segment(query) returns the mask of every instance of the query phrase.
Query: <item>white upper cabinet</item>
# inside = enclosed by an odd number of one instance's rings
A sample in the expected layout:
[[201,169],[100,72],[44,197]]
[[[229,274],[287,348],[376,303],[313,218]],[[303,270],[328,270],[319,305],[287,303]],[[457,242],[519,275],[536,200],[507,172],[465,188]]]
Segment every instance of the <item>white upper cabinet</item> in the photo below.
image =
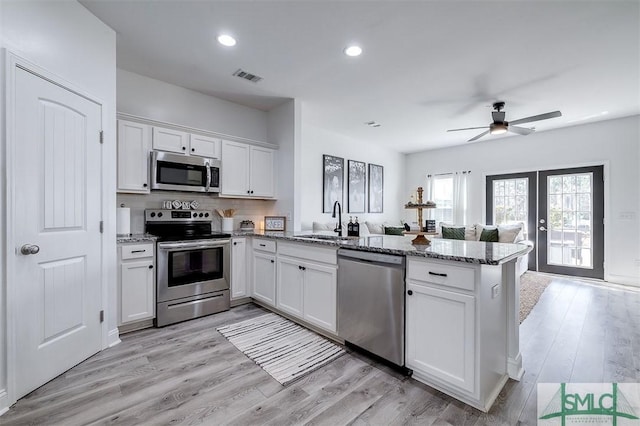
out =
[[254,146],[241,143],[222,140],[222,149],[221,196],[237,196],[261,198],[273,198],[275,194],[274,187],[274,153],[272,149]]
[[256,147],[250,147],[250,187],[251,195],[255,197],[274,197],[274,151],[268,148]]
[[151,146],[151,127],[147,125],[118,119],[117,158],[118,183],[117,188],[118,192],[135,193],[149,193],[149,153]]
[[153,149],[155,150],[178,153],[186,154],[189,143],[189,133],[158,127],[153,127]]
[[221,155],[221,139],[204,136],[200,135],[192,134],[190,136],[190,145],[189,154],[209,158],[216,159],[220,159]]
[[245,144],[222,140],[222,156],[221,185],[221,195],[236,196],[250,196],[249,183],[249,152],[250,146]]

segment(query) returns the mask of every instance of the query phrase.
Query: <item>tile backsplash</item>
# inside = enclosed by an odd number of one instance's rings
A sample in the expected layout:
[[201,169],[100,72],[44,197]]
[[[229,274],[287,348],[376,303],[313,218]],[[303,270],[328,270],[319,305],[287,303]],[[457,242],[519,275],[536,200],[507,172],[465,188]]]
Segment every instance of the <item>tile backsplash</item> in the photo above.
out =
[[212,211],[213,215],[212,227],[214,231],[221,231],[221,219],[214,209],[237,209],[234,218],[234,229],[238,229],[242,220],[252,220],[255,224],[257,230],[263,227],[264,215],[281,214],[274,211],[275,200],[229,199],[195,193],[164,191],[153,191],[149,194],[117,194],[117,206],[119,207],[123,204],[131,210],[131,233],[144,233],[144,209],[161,209],[164,201],[169,200],[191,201],[196,200],[199,204],[199,209]]

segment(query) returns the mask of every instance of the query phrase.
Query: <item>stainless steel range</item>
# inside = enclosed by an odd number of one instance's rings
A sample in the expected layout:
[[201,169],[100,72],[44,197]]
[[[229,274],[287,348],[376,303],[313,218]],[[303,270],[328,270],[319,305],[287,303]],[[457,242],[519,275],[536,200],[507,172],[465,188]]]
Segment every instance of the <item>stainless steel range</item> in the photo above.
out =
[[160,327],[230,309],[229,279],[230,265],[230,235],[211,231],[212,212],[203,210],[145,210],[145,231],[158,237],[157,249],[156,298],[157,303],[155,326]]

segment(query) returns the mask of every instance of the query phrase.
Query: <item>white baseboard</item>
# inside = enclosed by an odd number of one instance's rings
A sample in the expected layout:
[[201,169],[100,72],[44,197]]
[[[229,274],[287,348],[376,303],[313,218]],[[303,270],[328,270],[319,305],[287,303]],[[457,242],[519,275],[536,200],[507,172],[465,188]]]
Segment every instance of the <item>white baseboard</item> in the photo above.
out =
[[9,405],[8,394],[6,390],[7,389],[3,389],[1,390],[0,391],[0,416],[7,412],[9,409]]
[[108,337],[107,346],[110,347],[114,346],[122,342],[119,338],[119,331],[117,327],[108,332]]
[[524,373],[522,358],[520,351],[514,360],[513,358],[507,358],[507,371],[509,378],[514,379],[512,380],[520,381]]
[[637,287],[640,287],[640,278],[631,276],[619,275],[610,274],[606,277],[608,282],[614,284],[619,284]]

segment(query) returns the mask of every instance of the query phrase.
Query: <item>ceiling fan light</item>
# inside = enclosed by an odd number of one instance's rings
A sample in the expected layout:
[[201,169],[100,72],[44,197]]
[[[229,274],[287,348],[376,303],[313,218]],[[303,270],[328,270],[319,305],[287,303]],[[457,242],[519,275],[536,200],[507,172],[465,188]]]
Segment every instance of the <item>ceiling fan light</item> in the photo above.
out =
[[490,126],[490,134],[495,135],[503,134],[507,132],[507,127],[505,124],[499,123],[492,123]]

